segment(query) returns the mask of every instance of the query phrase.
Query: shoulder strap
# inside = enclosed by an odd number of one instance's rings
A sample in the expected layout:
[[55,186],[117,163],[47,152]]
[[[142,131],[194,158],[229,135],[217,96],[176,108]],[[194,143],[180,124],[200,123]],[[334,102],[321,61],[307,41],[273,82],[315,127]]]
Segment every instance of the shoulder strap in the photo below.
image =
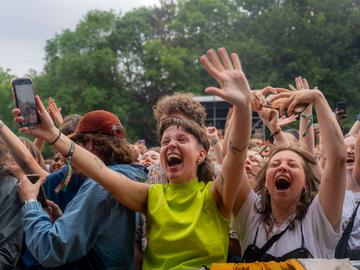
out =
[[283,231],[278,234],[272,236],[265,244],[260,250],[261,254],[265,254],[266,252],[278,239],[288,230],[289,226],[287,226]]
[[353,228],[354,222],[360,203],[360,201],[359,201],[356,206],[348,223],[336,247],[335,252],[335,258],[339,259],[341,258],[345,258],[346,256],[347,249],[348,245],[348,241]]

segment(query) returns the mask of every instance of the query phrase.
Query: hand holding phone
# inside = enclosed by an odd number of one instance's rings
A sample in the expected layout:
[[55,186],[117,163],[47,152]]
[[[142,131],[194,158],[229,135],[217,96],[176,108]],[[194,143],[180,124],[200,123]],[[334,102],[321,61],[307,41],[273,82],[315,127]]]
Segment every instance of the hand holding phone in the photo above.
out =
[[346,118],[346,103],[344,102],[337,102],[335,111],[337,115],[341,118]]
[[[43,185],[41,185],[39,191],[37,198],[38,202],[39,201],[43,208],[45,208],[47,207],[46,198],[45,189],[44,191]],[[40,179],[39,175],[35,174],[26,174],[27,178],[34,184]]]
[[145,139],[139,139],[137,142],[137,144],[144,145],[145,145]]
[[35,95],[31,79],[27,78],[16,78],[11,81],[12,89],[13,91],[13,95],[16,107],[20,109],[20,113],[24,121],[19,125],[22,127],[35,127],[40,124],[40,120],[39,116],[37,112],[35,100]]

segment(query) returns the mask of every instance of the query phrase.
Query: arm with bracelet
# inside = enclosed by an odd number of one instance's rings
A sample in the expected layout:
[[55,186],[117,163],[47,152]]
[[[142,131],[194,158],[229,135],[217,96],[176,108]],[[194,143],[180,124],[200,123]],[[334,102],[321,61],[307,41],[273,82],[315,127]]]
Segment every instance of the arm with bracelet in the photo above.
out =
[[[313,124],[313,105],[309,104],[306,108],[300,115],[299,134],[300,134],[299,138],[299,142],[301,148],[306,147],[306,150],[313,155],[315,155],[315,144]],[[306,79],[304,79],[300,76],[295,78],[296,88],[296,90],[309,90],[310,92],[310,88],[308,83]]]
[[278,145],[283,144],[288,144],[288,141],[281,129],[279,125],[279,114],[277,110],[269,108],[263,107],[261,111],[259,111],[259,116],[260,118],[263,122],[269,129],[271,133],[270,137],[274,140],[274,144]]
[[[143,183],[135,182],[123,175],[108,168],[101,159],[73,142],[59,131],[54,124],[46,109],[41,101],[39,96],[36,96],[36,102],[39,115],[42,120],[41,124],[35,128],[31,128],[24,127],[19,130],[25,133],[43,139],[54,146],[62,155],[71,158],[71,163],[81,172],[93,179],[97,179],[99,184],[100,184],[109,192],[113,194],[114,198],[130,209],[136,211],[146,213],[146,206],[148,190],[148,185]],[[20,114],[20,110],[17,108],[13,110],[13,115],[16,122],[20,123],[24,120]],[[119,181],[114,181],[115,178]]]

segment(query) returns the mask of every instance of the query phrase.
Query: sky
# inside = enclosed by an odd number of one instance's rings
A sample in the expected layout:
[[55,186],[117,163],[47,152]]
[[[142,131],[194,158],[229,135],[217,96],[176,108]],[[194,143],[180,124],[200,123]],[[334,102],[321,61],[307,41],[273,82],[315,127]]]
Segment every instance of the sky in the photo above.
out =
[[42,72],[44,63],[46,41],[52,38],[66,29],[74,29],[78,23],[85,15],[90,10],[96,9],[105,10],[113,10],[118,13],[124,13],[136,7],[145,6],[153,6],[159,2],[159,0],[0,0],[0,67],[4,69],[10,69],[10,73],[14,75],[21,76],[25,75],[31,69]]

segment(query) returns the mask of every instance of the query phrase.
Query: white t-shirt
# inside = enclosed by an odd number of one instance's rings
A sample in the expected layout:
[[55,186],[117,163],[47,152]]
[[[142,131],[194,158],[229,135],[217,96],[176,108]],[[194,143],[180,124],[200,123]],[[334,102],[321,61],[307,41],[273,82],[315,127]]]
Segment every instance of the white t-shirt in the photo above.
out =
[[[348,190],[345,194],[344,202],[343,206],[342,223],[342,232],[343,232],[347,225],[352,215],[357,203],[360,201],[360,192],[354,193],[353,192]],[[360,207],[359,207],[354,223],[352,231],[348,242],[350,249],[360,249]]]
[[[301,223],[302,225],[304,240],[304,247],[311,253],[314,258],[333,258],[336,245],[340,237],[340,227],[337,233],[328,220],[321,206],[317,195],[309,207],[307,212],[302,222],[296,222],[294,230],[288,229],[272,246],[266,253],[276,257],[280,257],[289,252],[301,247],[302,242],[301,231]],[[258,229],[258,233],[255,245],[260,248],[275,234],[282,232],[288,226],[287,222],[278,227],[274,225],[272,230],[267,239],[265,227],[261,220],[261,215],[255,212],[254,205],[259,203],[260,198],[252,191],[242,206],[235,218],[233,225],[237,232],[240,244],[242,248],[243,253],[249,244],[254,244],[255,234]]]

